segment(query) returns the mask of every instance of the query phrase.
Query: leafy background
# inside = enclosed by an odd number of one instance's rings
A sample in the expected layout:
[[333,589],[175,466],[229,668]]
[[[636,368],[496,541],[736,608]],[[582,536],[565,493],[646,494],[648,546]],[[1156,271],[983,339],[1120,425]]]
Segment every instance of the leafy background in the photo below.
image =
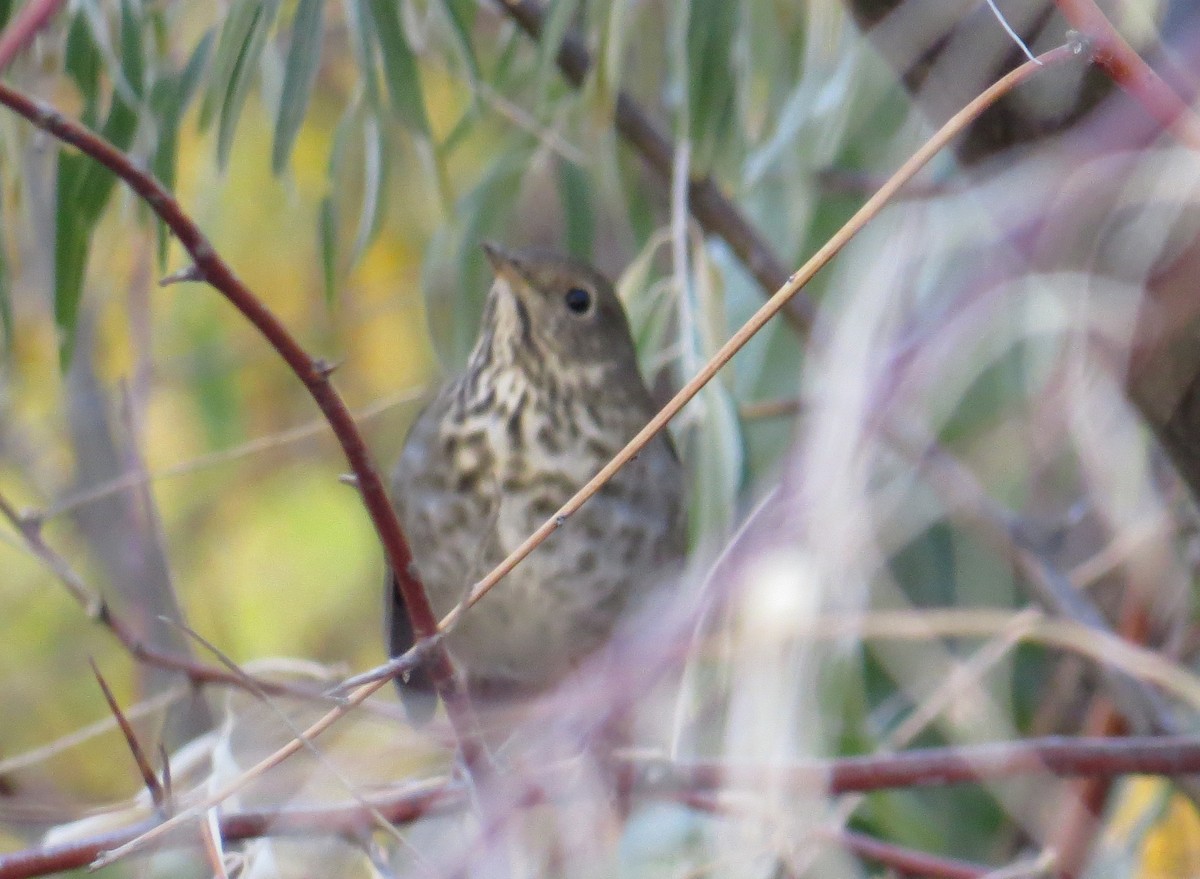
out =
[[[228,261],[310,349],[338,365],[334,380],[352,408],[361,413],[376,461],[391,462],[428,385],[461,363],[473,339],[488,275],[478,242],[548,245],[597,262],[618,280],[634,324],[644,369],[665,392],[693,373],[763,299],[729,248],[688,223],[677,195],[613,134],[618,90],[637,97],[686,152],[693,175],[713,174],[789,267],[824,243],[870,189],[928,136],[928,124],[838,4],[558,1],[550,4],[545,37],[534,45],[493,5],[472,0],[232,0],[221,5],[79,0],[9,73],[11,81],[81,118],[150,167],[176,194]],[[0,483],[6,496],[45,515],[47,539],[121,611],[159,640],[182,643],[156,619],[177,613],[237,662],[294,656],[356,670],[383,659],[379,617],[381,558],[368,521],[351,489],[337,482],[343,463],[304,391],[244,322],[212,292],[190,282],[158,287],[157,279],[187,266],[145,208],[87,160],[0,114]],[[1162,542],[1171,567],[1183,572],[1189,512],[1155,489],[1155,452],[1138,420],[1105,385],[1106,397],[1071,370],[1075,367],[1069,291],[944,294],[954,259],[996,237],[990,218],[1012,201],[987,191],[979,204],[914,198],[883,216],[808,292],[826,313],[810,347],[776,319],[672,425],[692,473],[692,540],[699,570],[761,500],[809,462],[808,516],[796,532],[822,549],[800,561],[795,589],[808,588],[822,609],[1019,608],[1019,575],[916,485],[869,422],[882,396],[890,407],[919,412],[946,445],[974,468],[988,493],[1035,518],[1059,520],[1082,495],[1137,526],[1127,495],[1180,527]],[[114,733],[20,766],[3,760],[66,735],[107,713],[86,665],[90,656],[126,705],[164,685],[136,666],[101,628],[91,624],[10,531],[0,532],[0,768],[54,816],[77,815],[82,804],[105,804],[137,788]],[[814,648],[782,635],[761,656],[743,644],[710,665],[700,663],[676,710],[729,712],[688,742],[698,752],[793,755],[873,751],[978,642],[953,638],[867,649],[854,638]],[[1008,651],[966,690],[960,716],[919,733],[923,744],[1073,727],[1088,693],[1088,678],[1035,640]],[[1039,799],[1035,788],[873,795],[856,820],[890,840],[988,861],[1027,843],[1020,805]],[[1129,782],[1110,812],[1110,864],[1127,856],[1130,874],[1185,855],[1169,848],[1185,831],[1144,817],[1166,812],[1171,799],[1158,784]],[[1132,473],[1128,493],[1094,490],[1087,441],[1045,415],[1065,394],[1075,411],[1090,399]],[[558,76],[550,47],[570,28],[586,33],[596,64],[577,92]],[[177,747],[202,725],[203,705],[145,722],[150,733]],[[1043,687],[1074,668],[1077,701],[1059,717],[1048,711]],[[676,828],[681,852],[722,832],[658,815],[647,826]],[[958,173],[944,156],[923,180],[934,191]],[[753,641],[771,621],[749,615],[728,624]],[[919,363],[907,372],[896,366],[915,336]],[[770,850],[761,840],[721,843],[741,852]],[[801,619],[807,594],[782,606]],[[1190,586],[1174,598],[1190,617]]]

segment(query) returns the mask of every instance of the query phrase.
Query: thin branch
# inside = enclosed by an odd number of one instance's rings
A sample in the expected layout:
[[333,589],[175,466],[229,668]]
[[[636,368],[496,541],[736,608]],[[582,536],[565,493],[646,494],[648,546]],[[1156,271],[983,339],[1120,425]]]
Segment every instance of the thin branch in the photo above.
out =
[[91,667],[107,704],[117,723],[138,768],[145,786],[156,809],[161,809],[165,803],[164,789],[151,766],[131,724],[125,716],[109,686],[95,662],[91,661]]
[[[896,754],[774,764],[762,763],[672,762],[642,755],[617,756],[615,765],[637,794],[711,808],[726,796],[755,796],[764,778],[800,790],[822,790],[834,794],[899,788],[934,787],[1021,777],[1110,777],[1131,774],[1175,775],[1200,772],[1200,736],[1109,739],[1052,737],[989,745],[915,750]],[[464,808],[470,800],[465,783],[439,778],[369,799],[370,809],[354,804],[224,814],[220,819],[221,837],[228,842],[267,836],[362,836],[373,827],[372,809],[380,811],[391,823],[400,824]],[[19,879],[88,866],[103,852],[117,849],[143,834],[150,825],[141,825],[67,843],[0,855],[0,879]],[[197,845],[193,834],[175,834],[162,840],[166,847]],[[850,846],[870,858],[862,839]]]
[[1089,43],[1094,63],[1102,69],[1124,90],[1140,103],[1147,113],[1164,125],[1182,144],[1200,150],[1200,119],[1187,104],[1146,62],[1121,35],[1093,0],[1054,0],[1065,18]]
[[[265,304],[237,276],[171,194],[155,178],[109,142],[46,104],[0,83],[0,102],[59,140],[73,146],[114,173],[148,204],[186,249],[204,281],[221,293],[260,333],[298,377],[329,422],[356,477],[359,493],[386,552],[418,640],[435,634],[439,628],[424,588],[413,570],[411,552],[365,442],[348,408],[332,385],[322,363],[309,355]],[[480,751],[477,721],[444,647],[439,643],[431,649],[429,669],[439,695],[446,705],[467,766],[482,770],[487,764]]]
[[910,750],[890,754],[795,762],[784,764],[662,760],[644,756],[627,759],[622,768],[632,774],[633,790],[660,795],[690,793],[753,793],[766,783],[795,790],[822,790],[831,795],[868,792],[895,788],[938,787],[1027,776],[1084,777],[1109,777],[1130,774],[1177,776],[1200,772],[1200,737],[1190,736],[1110,738],[1050,737],[995,744]]
[[65,4],[65,0],[34,0],[21,8],[16,16],[0,35],[0,72],[7,70],[16,55],[28,47],[33,41],[38,31],[42,29]]
[[[65,559],[43,539],[40,516],[19,513],[4,496],[0,493],[0,515],[17,530],[30,552],[54,574],[83,609],[88,617],[104,626],[135,660],[166,670],[182,673],[193,686],[214,684],[243,687],[245,682],[241,677],[216,666],[206,664],[188,655],[158,649],[143,642],[137,632],[121,617],[117,615],[102,597],[91,589]],[[273,695],[288,695],[305,699],[322,698],[322,693],[314,688],[303,688],[283,683],[255,680],[256,686]]]
[[505,559],[474,586],[468,598],[449,613],[439,624],[443,631],[453,627],[466,609],[473,605],[597,492],[663,428],[785,304],[855,236],[925,164],[994,102],[1037,72],[1073,58],[1070,47],[1062,46],[1040,56],[1039,63],[1027,62],[1000,79],[947,121],[796,273],[721,347],[700,372],[695,375],[613,459]]
[[[762,239],[755,228],[734,204],[722,194],[715,181],[709,176],[691,180],[688,186],[688,202],[692,213],[706,230],[722,237],[765,291],[777,290],[787,282],[788,271]],[[618,131],[664,182],[671,180],[674,153],[669,140],[660,133],[644,109],[624,91],[619,91],[615,105],[615,124]],[[576,88],[581,87],[591,66],[590,56],[581,39],[575,33],[567,33],[559,49],[556,61],[565,79]],[[535,0],[495,0],[497,6],[512,19],[535,41],[540,40],[546,16],[545,10]],[[788,302],[784,315],[804,338],[812,328],[816,311],[815,304],[802,293]]]
[[844,830],[831,836],[833,840],[858,856],[875,862],[900,875],[927,877],[934,879],[985,879],[993,873],[989,868],[966,861],[929,854],[880,840],[862,833]]
[[[133,471],[111,480],[94,485],[53,502],[40,514],[43,519],[48,520],[119,492],[137,488],[149,482],[190,474],[199,470],[235,461],[244,457],[281,448],[288,444],[324,435],[331,428],[327,419],[319,418],[252,439],[238,445],[212,452],[149,472]],[[402,391],[378,400],[353,412],[354,419],[360,423],[376,417],[394,407],[419,400],[426,392],[425,387]]]

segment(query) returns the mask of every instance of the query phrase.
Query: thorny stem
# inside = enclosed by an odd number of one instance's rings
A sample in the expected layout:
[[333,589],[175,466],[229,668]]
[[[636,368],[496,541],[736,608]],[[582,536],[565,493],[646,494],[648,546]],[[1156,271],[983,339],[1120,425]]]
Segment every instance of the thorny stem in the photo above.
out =
[[817,252],[803,267],[792,275],[768,300],[716,353],[710,360],[611,461],[505,559],[475,585],[467,599],[444,617],[439,626],[443,631],[452,627],[467,608],[471,607],[585,503],[652,439],[725,365],[779,311],[864,227],[927,162],[998,99],[1036,73],[1072,59],[1072,49],[1064,45],[1043,54],[1035,62],[1026,62],[1000,79],[947,121]]
[[[616,766],[639,796],[680,802],[711,810],[720,808],[723,795],[756,789],[765,778],[792,790],[821,790],[833,794],[1011,780],[1018,777],[1112,777],[1130,774],[1178,775],[1200,771],[1200,737],[1080,738],[1050,737],[998,744],[916,750],[891,754],[775,764],[766,763],[674,762],[636,755],[618,756]],[[273,810],[267,813],[237,812],[220,815],[222,838],[232,841],[269,836],[361,835],[371,830],[376,810],[398,824],[463,808],[470,799],[463,783],[437,778],[361,804]],[[87,866],[101,853],[127,843],[147,828],[145,824],[104,834],[0,856],[0,879],[23,879]],[[890,846],[867,839],[835,839],[863,856],[900,865],[890,857],[913,857],[919,854]],[[164,840],[166,846],[195,845],[193,837],[182,833]],[[932,875],[984,875],[976,873]]]

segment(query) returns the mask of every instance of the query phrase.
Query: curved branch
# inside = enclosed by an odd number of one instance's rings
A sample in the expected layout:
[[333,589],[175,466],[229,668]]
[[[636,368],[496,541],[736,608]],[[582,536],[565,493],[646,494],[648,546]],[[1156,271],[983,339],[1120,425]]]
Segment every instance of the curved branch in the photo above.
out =
[[[762,239],[755,228],[736,206],[724,196],[710,175],[689,181],[688,198],[690,210],[705,230],[722,237],[767,294],[775,291],[787,282],[789,272]],[[615,103],[615,124],[618,131],[664,182],[670,180],[674,151],[669,141],[657,129],[644,109],[624,91],[619,91]],[[591,59],[581,39],[573,33],[567,33],[555,59],[565,79],[576,88],[581,87],[591,65]],[[546,16],[545,10],[534,0],[495,0],[496,4],[535,41],[540,40]],[[816,307],[806,294],[799,293],[782,313],[804,338],[808,336],[815,318]]]
[[[437,622],[424,589],[413,570],[411,552],[364,441],[348,408],[328,379],[332,369],[325,361],[311,357],[263,302],[237,276],[171,194],[151,174],[136,165],[130,157],[81,124],[66,117],[51,105],[34,99],[0,83],[0,102],[55,138],[73,146],[114,173],[138,195],[170,229],[194,261],[195,276],[220,292],[260,333],[299,378],[328,421],[355,476],[362,497],[404,597],[417,638],[426,640],[437,633]],[[480,765],[474,716],[442,644],[434,643],[429,651],[429,665],[436,687],[447,708],[469,765]]]
[[[714,798],[723,793],[755,794],[766,783],[794,790],[822,790],[832,794],[1007,780],[1022,776],[1111,777],[1129,774],[1177,775],[1200,772],[1200,737],[1079,738],[1051,737],[977,746],[920,749],[901,753],[777,764],[738,764],[709,761],[676,762],[632,756],[618,758],[615,767],[631,790],[644,797],[665,798],[710,811],[729,811]],[[220,817],[221,836],[229,842],[265,836],[358,836],[371,831],[376,810],[395,823],[408,823],[424,816],[463,808],[470,800],[463,782],[436,780],[371,799],[369,803],[227,814]],[[89,865],[102,853],[135,840],[153,826],[144,824],[62,844],[0,855],[0,879],[22,879]],[[929,857],[861,836],[838,834],[833,838],[862,856],[899,866],[912,857]],[[965,862],[943,860],[934,875],[977,876]],[[162,841],[167,847],[197,844],[194,834],[176,834]],[[926,865],[938,866],[940,859],[930,859]]]
[[1093,62],[1103,70],[1182,143],[1194,149],[1200,149],[1200,119],[1180,97],[1129,44],[1093,0],[1054,0],[1062,14],[1090,43]]

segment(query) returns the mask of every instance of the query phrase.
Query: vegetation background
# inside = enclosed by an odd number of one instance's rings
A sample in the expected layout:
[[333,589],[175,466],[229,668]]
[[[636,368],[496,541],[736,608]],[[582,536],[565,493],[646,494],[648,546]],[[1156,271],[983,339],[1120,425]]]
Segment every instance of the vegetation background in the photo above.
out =
[[[719,607],[697,638],[694,660],[648,709],[647,744],[687,755],[786,759],[1097,730],[1097,655],[1143,678],[1100,640],[1081,647],[1030,610],[1030,575],[961,509],[985,509],[1077,585],[1091,584],[1115,621],[1133,604],[1149,621],[1137,642],[1168,646],[1168,695],[1192,692],[1194,511],[1155,440],[1156,421],[1124,398],[1124,370],[1145,282],[1191,238],[1195,159],[1166,137],[1110,147],[1128,160],[1119,178],[1053,139],[1102,97],[1080,63],[1017,103],[1037,119],[1023,152],[1006,141],[940,157],[805,293],[821,306],[811,334],[776,317],[671,425],[691,473],[693,572],[683,590],[688,607]],[[232,267],[313,353],[337,365],[333,382],[358,416],[377,464],[389,466],[429,384],[464,362],[489,280],[479,241],[547,245],[593,261],[620,282],[644,364],[664,398],[697,370],[769,294],[725,241],[687,217],[684,183],[712,175],[786,267],[800,266],[949,113],[996,77],[1017,49],[986,4],[950,4],[961,32],[988,35],[954,72],[900,82],[895,62],[853,23],[877,18],[880,4],[563,0],[548,4],[542,41],[528,39],[501,4],[468,0],[239,0],[210,4],[77,0],[7,72],[8,82],[102,131],[162,179]],[[382,661],[380,547],[354,490],[337,481],[345,462],[302,385],[228,303],[198,283],[157,284],[189,263],[136,197],[14,115],[0,112],[0,495],[41,517],[45,541],[150,642],[205,654],[159,615],[183,620],[237,663],[283,675],[360,671]],[[138,718],[139,734],[174,753],[216,719],[231,741],[252,729],[252,752],[282,732],[243,695],[186,692],[175,677],[138,663],[61,588],[14,527],[0,533],[0,850],[27,847],[46,829],[131,798],[141,786],[117,731],[37,753],[110,714],[87,664],[93,658],[125,707],[173,688],[174,706]],[[1069,783],[1038,780],[871,794],[849,824],[898,845],[1003,865],[1070,848],[1061,828],[1085,827],[1070,875],[1183,875],[1200,870],[1200,820],[1166,781],[1125,780],[1103,790],[1095,822],[1071,823]],[[760,807],[726,822],[658,808],[636,813],[619,860],[628,875],[794,875],[830,800],[772,787]],[[1118,273],[1064,232],[1016,271],[993,256],[1052,213],[1069,182],[1114,193],[1087,233],[1124,248]],[[361,784],[403,779],[414,762],[391,700],[332,748]],[[671,141],[675,177],[663,180],[613,128],[619,91],[639,100]],[[1190,20],[1167,4],[1125,3],[1112,14],[1143,52]],[[973,476],[975,503],[952,503],[926,480],[920,454],[949,456]],[[1040,50],[1067,40],[1065,23],[1032,1],[1000,6]],[[554,48],[567,31],[582,33],[595,62],[579,90],[558,74]],[[740,528],[753,539],[716,587],[705,572]],[[915,14],[888,19],[922,48],[936,44],[942,25]],[[832,855],[820,875],[867,873],[851,855]],[[288,781],[263,802],[304,802]],[[180,862],[163,859],[144,869],[175,876]],[[934,100],[949,78],[967,93]],[[0,23],[23,6],[0,1]]]

